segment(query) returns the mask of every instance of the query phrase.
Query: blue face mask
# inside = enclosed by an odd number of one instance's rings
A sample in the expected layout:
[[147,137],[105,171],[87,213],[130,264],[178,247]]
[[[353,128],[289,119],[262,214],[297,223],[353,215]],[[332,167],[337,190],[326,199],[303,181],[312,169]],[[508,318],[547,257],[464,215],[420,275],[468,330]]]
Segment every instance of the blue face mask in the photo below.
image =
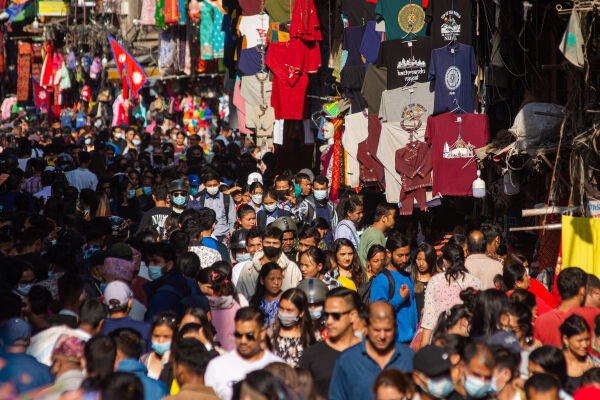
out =
[[19,284],[17,290],[21,293],[25,295],[28,295],[33,285],[34,284]]
[[252,257],[250,253],[243,253],[245,254],[240,254],[236,255],[236,258],[237,262],[244,262],[251,261],[252,259]]
[[48,277],[52,277],[53,273],[53,271],[49,270],[48,273]]
[[490,392],[491,388],[490,389],[490,384],[479,378],[469,375],[465,375],[464,387],[468,395],[475,398],[482,398],[486,396]]
[[316,200],[319,201],[323,200],[327,197],[328,191],[326,190],[316,190],[313,192]]
[[171,343],[170,341],[168,342],[159,343],[154,341],[152,341],[152,348],[157,354],[162,355],[168,351],[170,349]]
[[500,386],[498,386],[498,383],[496,379],[496,376],[493,376],[490,384],[491,392],[496,395],[500,393],[503,389],[505,387],[506,383],[505,383]]
[[454,385],[449,375],[434,379],[430,378],[422,378],[426,385],[426,388],[422,388],[432,396],[438,398],[445,398],[454,390]]
[[144,186],[146,187],[142,187],[142,191],[144,195],[150,195],[152,192],[152,188],[148,186]]
[[139,146],[141,145],[141,141],[136,139],[134,139],[133,138],[132,143],[135,146]]
[[162,275],[162,266],[148,266],[148,273],[151,280],[155,280],[160,278]]
[[135,197],[135,191],[136,190],[132,189],[128,191],[128,196],[127,194],[128,199],[131,199]]
[[190,190],[190,194],[193,196],[195,196],[198,192],[198,188],[194,187],[193,186]]
[[85,142],[86,145],[90,145],[92,142],[91,138],[86,138],[84,142]]
[[186,202],[186,197],[184,196],[175,196],[173,199],[173,203],[178,206],[183,206]]
[[106,289],[107,285],[107,283],[100,283],[99,287],[100,287],[101,292],[104,293]]

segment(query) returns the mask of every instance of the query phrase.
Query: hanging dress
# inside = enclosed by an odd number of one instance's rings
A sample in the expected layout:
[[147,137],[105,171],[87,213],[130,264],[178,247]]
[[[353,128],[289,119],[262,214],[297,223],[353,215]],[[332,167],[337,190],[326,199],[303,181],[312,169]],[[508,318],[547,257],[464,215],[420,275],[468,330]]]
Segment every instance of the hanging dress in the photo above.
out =
[[200,30],[200,44],[201,60],[210,60],[214,59],[213,50],[214,17],[215,7],[207,1],[202,1],[200,4],[201,19]]

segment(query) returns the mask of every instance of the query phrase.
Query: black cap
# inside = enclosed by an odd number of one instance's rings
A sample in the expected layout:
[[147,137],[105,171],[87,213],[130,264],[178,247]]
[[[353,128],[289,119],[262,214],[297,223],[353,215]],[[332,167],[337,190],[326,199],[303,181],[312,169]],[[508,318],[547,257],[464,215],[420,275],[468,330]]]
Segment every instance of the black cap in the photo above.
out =
[[452,365],[449,358],[449,353],[441,347],[433,345],[427,345],[419,350],[415,355],[413,359],[413,368],[415,371],[419,371],[430,377],[436,377],[448,373]]

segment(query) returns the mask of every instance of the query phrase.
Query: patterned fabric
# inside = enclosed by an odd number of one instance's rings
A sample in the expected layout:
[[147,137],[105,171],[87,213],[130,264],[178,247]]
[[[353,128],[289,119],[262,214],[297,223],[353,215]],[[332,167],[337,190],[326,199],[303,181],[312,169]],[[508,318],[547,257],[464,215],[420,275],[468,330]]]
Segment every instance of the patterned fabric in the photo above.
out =
[[331,290],[342,286],[335,276],[335,273],[329,271],[323,276],[322,280],[327,286],[329,290]]
[[[277,338],[277,346],[273,348],[273,353],[278,356],[282,358],[287,364],[294,368],[298,366],[301,357],[304,349],[302,345],[299,337],[281,337],[281,336]],[[274,345],[274,339],[271,339],[272,344]]]
[[53,355],[59,355],[79,361],[84,355],[84,346],[85,342],[77,337],[66,334],[62,334],[58,339],[56,343],[53,351]]
[[32,194],[34,194],[38,192],[42,189],[41,176],[42,175],[34,175],[23,182],[21,188],[24,191],[26,191]]
[[279,304],[280,299],[271,300],[273,301],[268,301],[263,298],[260,303],[259,308],[266,316],[265,322],[265,326],[269,326],[274,322],[277,317]]
[[107,257],[104,262],[104,268],[103,272],[108,275],[112,275],[116,278],[126,281],[130,281],[133,279],[134,265],[133,263],[124,259],[112,257]]
[[101,250],[101,247],[96,245],[90,244],[92,245],[87,245],[83,247],[82,253],[82,257],[84,261],[88,260],[94,253]]
[[158,28],[165,29],[169,26],[165,23],[165,0],[156,0],[155,11],[155,19],[156,25]]
[[165,7],[164,11],[165,21],[166,24],[174,24],[178,23],[179,17],[179,4],[178,0],[165,0]]
[[189,251],[196,253],[200,259],[201,267],[202,269],[211,267],[215,262],[223,260],[220,253],[216,250],[209,248],[205,246],[200,245],[198,246],[190,246]]
[[161,32],[159,58],[159,69],[161,73],[165,73],[167,69],[173,66],[176,44],[173,28],[169,28]]
[[224,15],[218,7],[214,7],[214,21],[212,41],[213,53],[214,58],[224,58],[224,50],[225,36],[226,32],[221,29],[223,22]]
[[143,0],[141,13],[140,20],[142,25],[148,25],[152,26],[156,25],[156,21],[155,17],[156,13],[156,0]]
[[33,51],[30,43],[19,43],[18,48],[17,72],[18,76],[17,87],[17,101],[28,101],[31,91],[31,64]]
[[214,21],[215,7],[206,1],[202,1],[200,5],[201,14],[200,37],[200,44],[201,60],[210,60],[214,58],[213,53],[213,41]]

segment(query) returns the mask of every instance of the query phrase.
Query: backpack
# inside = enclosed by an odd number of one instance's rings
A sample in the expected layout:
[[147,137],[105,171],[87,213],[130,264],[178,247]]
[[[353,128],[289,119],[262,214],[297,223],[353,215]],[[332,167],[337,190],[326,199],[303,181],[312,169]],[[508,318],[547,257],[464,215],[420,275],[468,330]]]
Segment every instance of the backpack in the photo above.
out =
[[179,303],[179,310],[172,310],[178,314],[188,307],[197,306],[204,308],[204,303],[208,304],[208,300],[204,297],[204,299],[200,296],[194,294],[193,286],[195,283],[191,279],[186,277],[186,285],[183,293],[175,288],[174,286],[168,284],[164,284],[159,287],[155,293],[166,292],[170,293],[178,297]]
[[[204,205],[206,197],[206,190],[204,190],[198,194],[197,198],[192,202],[196,203],[191,207],[189,208],[199,209],[204,207]],[[222,193],[222,198],[225,211],[225,213],[226,223],[229,224],[229,209],[231,201],[231,197],[229,195]],[[199,204],[199,207],[196,208],[196,204]]]
[[[369,305],[370,301],[371,287],[374,277],[372,277],[369,281],[365,283],[358,288],[358,293],[362,301],[365,305]],[[395,293],[395,281],[390,271],[385,268],[380,272],[387,277],[389,286],[388,295],[388,301],[392,299]]]

